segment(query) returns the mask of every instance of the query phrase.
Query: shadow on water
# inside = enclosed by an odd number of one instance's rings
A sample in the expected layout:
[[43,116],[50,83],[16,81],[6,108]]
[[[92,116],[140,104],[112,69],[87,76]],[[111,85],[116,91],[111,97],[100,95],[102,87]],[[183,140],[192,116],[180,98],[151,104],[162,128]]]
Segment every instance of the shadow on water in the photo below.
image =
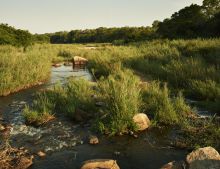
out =
[[27,148],[31,153],[35,154],[39,151],[43,151],[47,154],[45,158],[41,159],[36,155],[32,169],[79,169],[83,161],[96,158],[116,159],[121,169],[159,169],[162,165],[174,160],[180,160],[184,159],[187,152],[184,150],[179,150],[169,147],[168,140],[169,131],[164,135],[158,130],[152,130],[141,133],[137,139],[130,136],[112,137],[100,136],[100,144],[93,146],[89,145],[87,138],[90,135],[89,126],[81,126],[73,122],[62,116],[43,126],[38,128],[24,125],[24,120],[21,114],[21,111],[26,103],[31,101],[34,93],[42,89],[44,89],[58,82],[64,83],[67,78],[72,76],[77,77],[82,77],[92,81],[92,76],[87,69],[80,67],[75,67],[74,69],[70,66],[62,66],[57,68],[52,68],[51,73],[51,78],[45,84],[15,93],[5,97],[0,97],[0,111],[7,122],[12,124],[13,128],[11,135],[12,145],[14,146]]

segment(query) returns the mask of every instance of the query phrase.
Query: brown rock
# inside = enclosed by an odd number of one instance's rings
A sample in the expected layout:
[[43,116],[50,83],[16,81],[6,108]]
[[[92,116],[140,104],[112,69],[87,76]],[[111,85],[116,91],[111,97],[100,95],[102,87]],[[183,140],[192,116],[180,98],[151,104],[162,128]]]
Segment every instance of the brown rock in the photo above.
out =
[[178,162],[174,161],[172,162],[171,162],[161,167],[161,169],[181,169],[185,168],[185,163],[183,162]]
[[87,63],[88,61],[88,60],[82,57],[78,56],[74,56],[73,61],[75,65],[82,65]]
[[219,154],[214,148],[210,147],[203,147],[205,148],[200,148],[194,151],[187,155],[186,159],[188,166],[189,164],[189,169],[219,169],[220,167],[220,156]]
[[95,136],[90,136],[89,139],[89,144],[90,144],[94,145],[99,143],[99,139]]
[[33,157],[31,156],[30,158],[26,157],[21,157],[21,158],[16,167],[14,168],[17,169],[26,169],[30,167],[33,163]]
[[93,160],[89,160],[84,162],[82,167],[80,168],[83,169],[120,169],[115,160],[105,159],[95,159]]
[[136,114],[133,118],[134,123],[138,126],[139,129],[137,130],[142,131],[146,129],[150,126],[150,121],[146,114],[142,113],[138,113],[140,114]]
[[36,154],[40,157],[45,157],[46,155],[47,154],[41,151],[40,151]]

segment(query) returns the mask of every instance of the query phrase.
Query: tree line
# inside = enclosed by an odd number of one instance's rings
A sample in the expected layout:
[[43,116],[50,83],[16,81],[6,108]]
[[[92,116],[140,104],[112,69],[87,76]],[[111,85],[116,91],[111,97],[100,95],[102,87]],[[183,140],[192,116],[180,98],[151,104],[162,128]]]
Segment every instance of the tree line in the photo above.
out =
[[158,21],[154,21],[151,27],[134,27],[112,28],[103,28],[83,30],[73,30],[69,32],[57,32],[50,35],[50,43],[80,43],[99,42],[122,43],[133,42],[138,41],[149,40],[157,38],[162,38],[177,39],[181,38],[186,39],[203,37],[202,38],[220,37],[220,0],[204,0],[202,6],[193,4],[180,10],[172,15],[171,18],[166,18],[163,22]]
[[142,27],[133,27],[111,28],[106,28],[102,27],[95,29],[77,30],[73,30],[68,32],[64,31],[60,32],[43,34],[37,34],[31,35],[28,31],[18,30],[5,24],[0,24],[0,44],[9,44],[17,46],[27,46],[34,42],[41,43],[65,44],[66,43],[107,43],[122,44],[126,43],[139,41],[150,40],[159,38],[180,39],[205,38],[220,37],[220,0],[204,0],[202,6],[193,4],[182,9],[174,13],[171,17],[166,19],[162,21],[154,21],[152,26]]
[[33,41],[32,34],[31,35],[28,31],[17,29],[6,24],[0,24],[0,45],[4,45],[9,44],[15,46],[21,47],[21,46],[25,48],[30,45]]

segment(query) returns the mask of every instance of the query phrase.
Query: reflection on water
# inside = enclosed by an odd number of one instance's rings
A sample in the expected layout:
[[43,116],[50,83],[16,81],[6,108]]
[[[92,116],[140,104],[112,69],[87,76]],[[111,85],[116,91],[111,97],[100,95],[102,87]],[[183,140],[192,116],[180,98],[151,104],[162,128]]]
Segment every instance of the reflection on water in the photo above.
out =
[[84,67],[82,66],[78,67],[74,67],[74,68],[71,66],[62,66],[57,68],[53,67],[52,70],[52,72],[50,82],[47,84],[49,85],[53,84],[57,82],[59,82],[64,83],[67,78],[70,77],[85,78],[87,80],[92,81],[92,76],[88,70]]

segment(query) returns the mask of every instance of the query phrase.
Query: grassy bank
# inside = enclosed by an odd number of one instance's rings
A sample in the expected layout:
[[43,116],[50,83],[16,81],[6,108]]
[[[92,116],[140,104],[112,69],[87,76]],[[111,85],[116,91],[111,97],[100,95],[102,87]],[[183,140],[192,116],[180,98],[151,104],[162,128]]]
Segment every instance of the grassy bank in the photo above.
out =
[[0,52],[1,56],[0,60],[1,68],[0,72],[1,76],[0,91],[0,95],[4,95],[22,88],[29,85],[34,84],[47,78],[49,71],[49,62],[51,61],[55,63],[71,59],[75,56],[81,56],[89,59],[88,67],[95,75],[97,79],[103,76],[107,77],[114,69],[114,63],[121,63],[123,67],[135,70],[144,79],[148,81],[157,80],[167,83],[168,87],[177,94],[180,89],[183,92],[184,96],[200,101],[198,104],[202,107],[209,109],[217,113],[220,113],[220,108],[218,103],[220,99],[220,39],[198,39],[196,40],[157,40],[149,42],[134,43],[124,46],[114,46],[110,44],[67,45],[49,45],[51,44],[35,45],[28,48],[25,53],[21,49],[8,46],[0,46]]
[[46,52],[46,50],[42,50],[41,51],[40,46],[35,46],[37,47],[27,49],[25,53],[22,48],[17,48],[9,46],[0,46],[0,78],[0,96],[8,95],[9,94],[28,87],[39,84],[41,82],[46,81],[50,73],[51,58],[48,58],[48,56]]

